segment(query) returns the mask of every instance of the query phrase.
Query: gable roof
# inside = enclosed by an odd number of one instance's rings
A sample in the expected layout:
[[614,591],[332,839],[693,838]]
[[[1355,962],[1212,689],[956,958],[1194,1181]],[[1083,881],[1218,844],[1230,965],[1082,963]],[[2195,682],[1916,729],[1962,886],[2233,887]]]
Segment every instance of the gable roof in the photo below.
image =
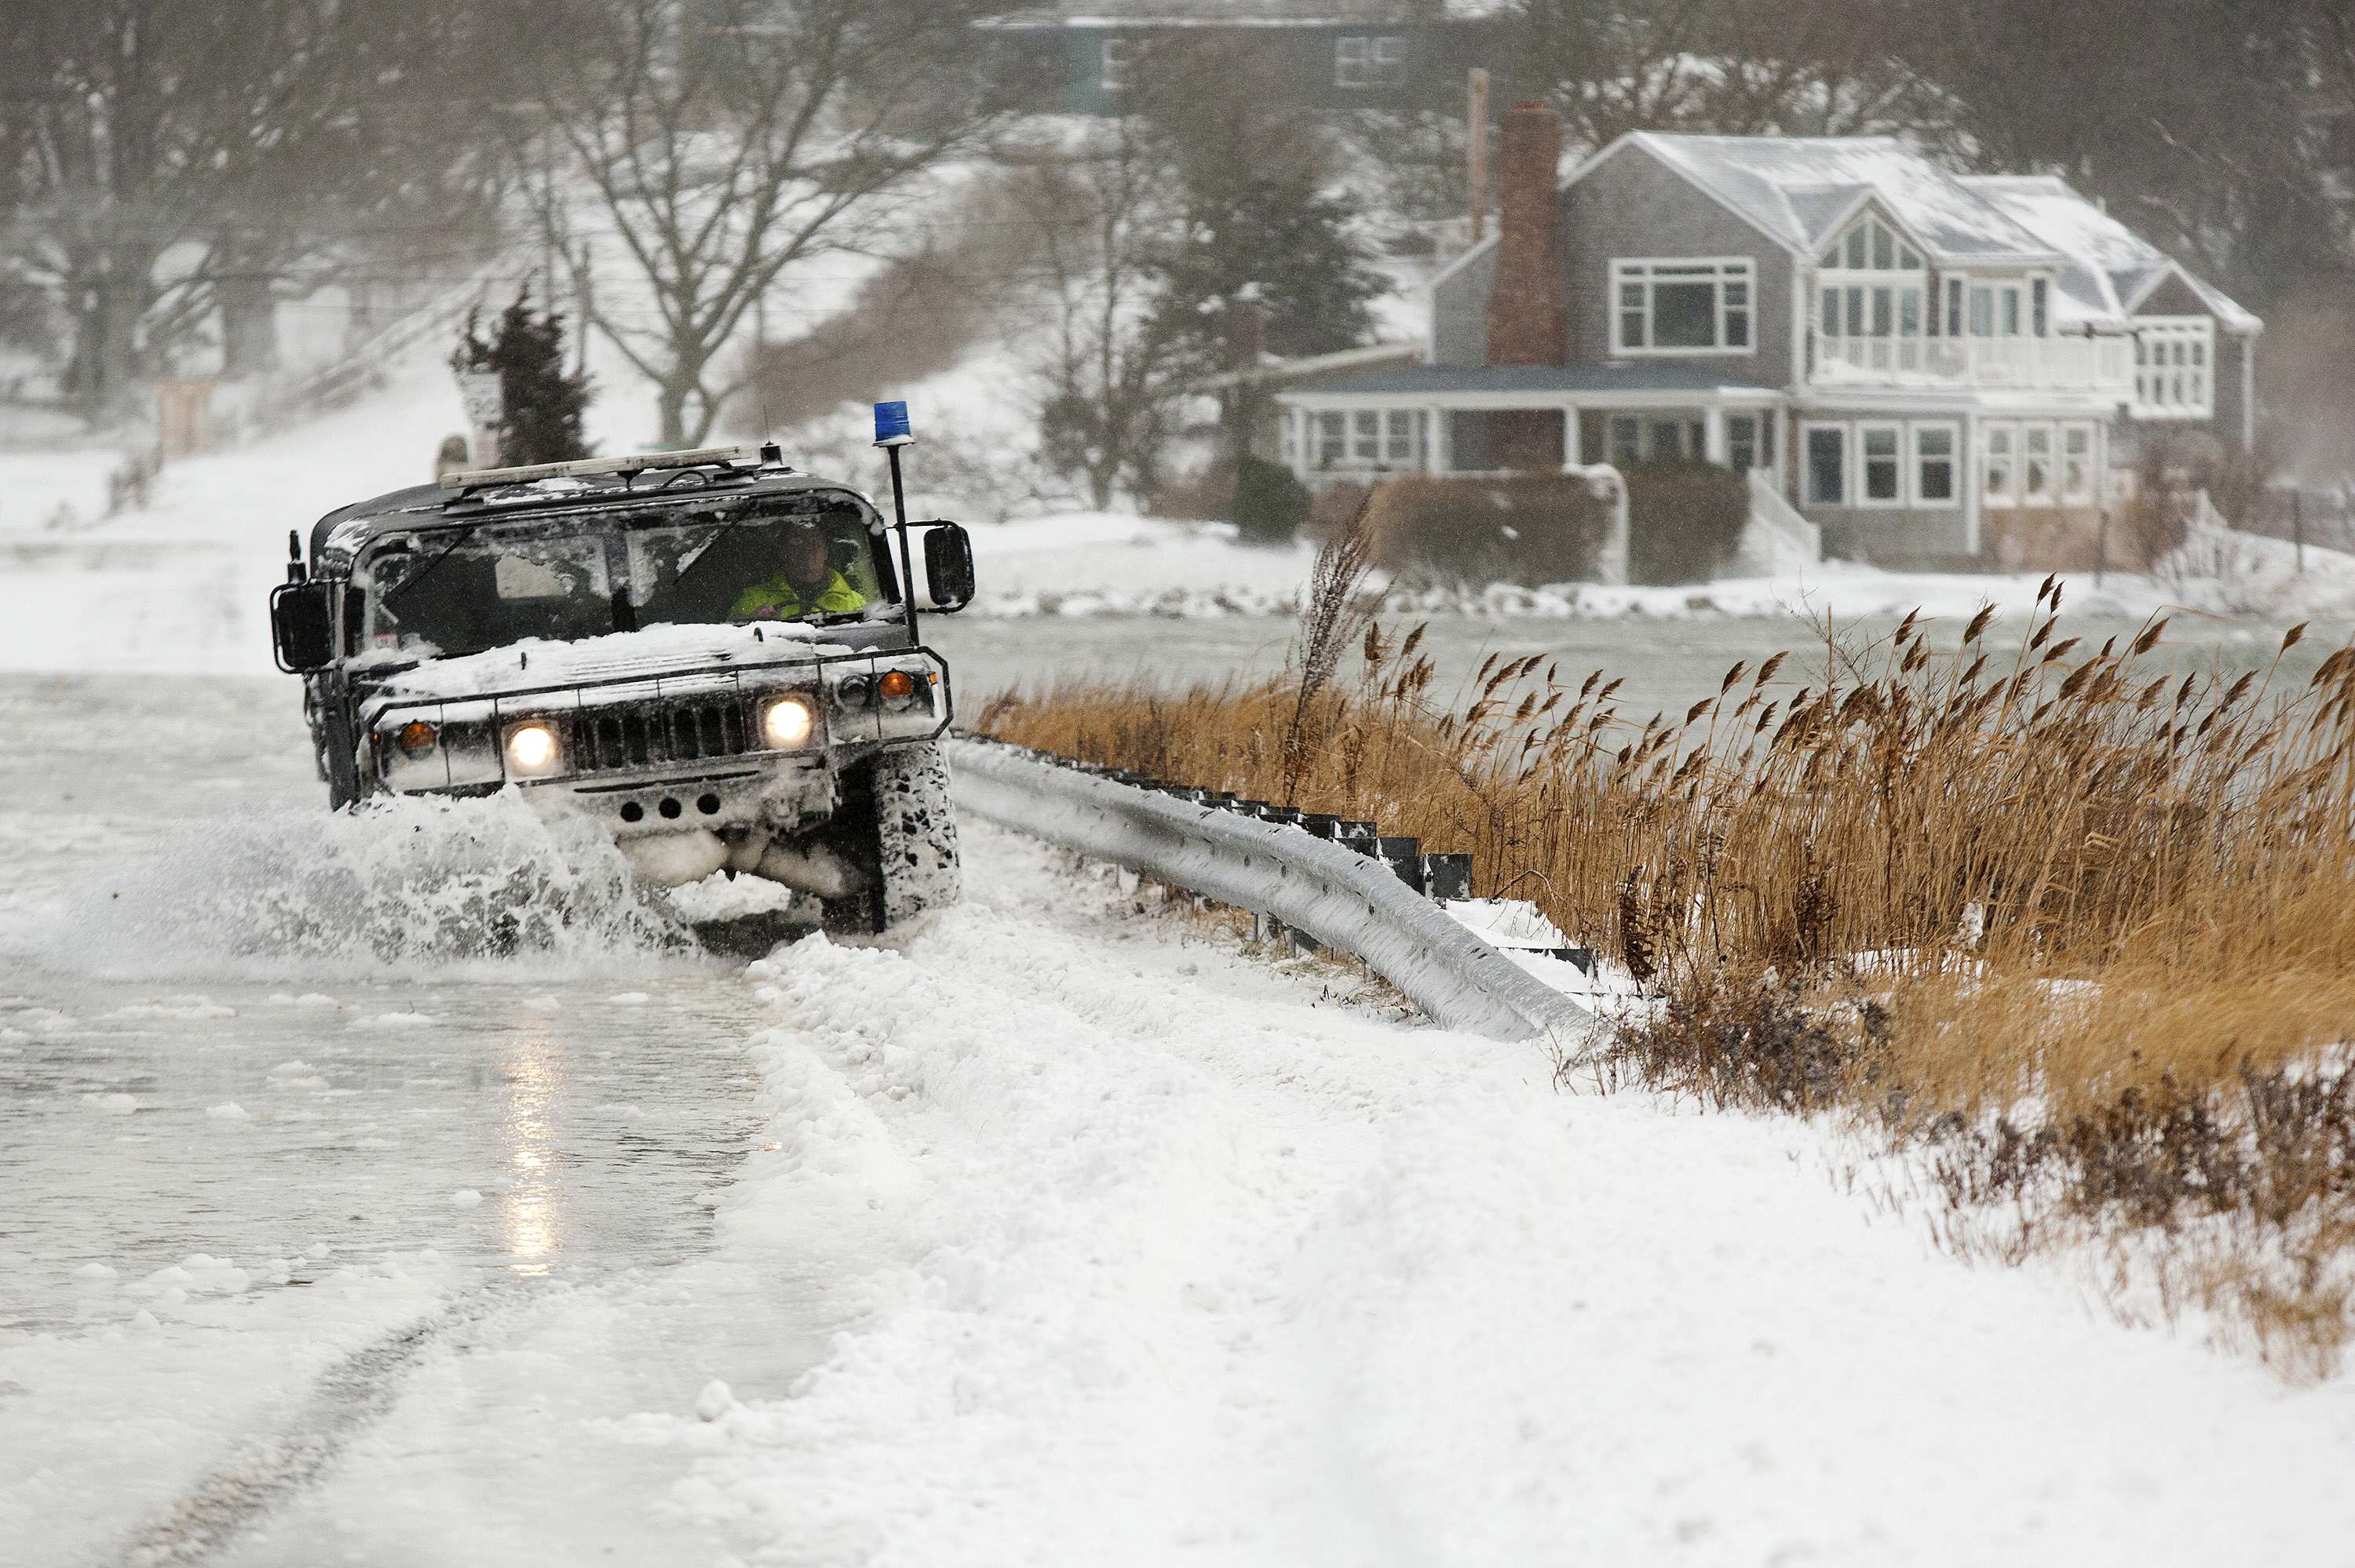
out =
[[1920,152],[1891,137],[1818,138],[1684,135],[1638,132],[1623,137],[1572,176],[1573,182],[1626,144],[1641,147],[1788,249],[1813,255],[1867,196],[1876,200],[1939,260],[1951,263],[1993,260],[2027,264],[2063,260],[2047,242]]
[[2179,278],[2227,330],[2246,334],[2263,330],[2260,319],[2107,214],[2057,176],[1964,176],[1962,183],[1998,205],[2062,253],[2067,261],[2059,280],[2062,306],[2080,306],[2083,314],[2111,317],[2128,316],[2169,277]]

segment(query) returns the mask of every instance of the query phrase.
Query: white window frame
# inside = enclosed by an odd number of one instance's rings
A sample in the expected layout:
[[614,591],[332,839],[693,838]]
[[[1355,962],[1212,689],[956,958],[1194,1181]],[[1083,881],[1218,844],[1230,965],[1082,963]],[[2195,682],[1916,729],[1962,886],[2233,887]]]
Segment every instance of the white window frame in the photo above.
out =
[[1765,422],[1768,417],[1764,411],[1728,411],[1724,416],[1726,468],[1736,473],[1744,473],[1769,466],[1764,457]]
[[1817,264],[1821,272],[1885,279],[1902,275],[1925,277],[1928,270],[1923,256],[1912,241],[1893,224],[1873,210],[1860,214],[1818,254]]
[[[1613,357],[1753,357],[1757,352],[1761,313],[1754,260],[1748,257],[1690,257],[1683,258],[1617,258],[1610,262],[1610,336]],[[1654,290],[1662,282],[1676,284],[1712,283],[1716,342],[1711,346],[1653,347]],[[1625,336],[1625,316],[1631,313],[1642,317],[1644,344],[1631,346]],[[1729,344],[1728,318],[1735,313],[1745,316],[1744,344]],[[1634,308],[1623,305],[1623,291],[1630,287],[1641,290],[1641,303]],[[1728,305],[1728,285],[1742,286],[1745,303]]]
[[1418,471],[1423,466],[1423,409],[1394,409],[1386,411],[1382,437],[1381,465],[1386,469],[1403,471]]
[[[2051,421],[2030,420],[2019,424],[2019,504],[2025,508],[2050,509],[2060,504],[2061,487],[2060,459],[2061,441],[2058,426]],[[2030,478],[2031,440],[2040,436],[2045,443],[2041,460],[2045,472],[2042,485],[2031,489]]]
[[[2009,509],[2018,505],[2022,475],[2019,425],[2013,421],[1986,421],[1981,424],[1977,456],[1983,506],[1993,509]],[[2005,439],[2009,477],[2001,487],[1993,482],[1992,465],[1995,460],[1995,440],[1999,435]]]
[[1102,39],[1099,53],[1100,90],[1109,92],[1125,90],[1134,86],[1133,72],[1143,52],[1145,40],[1131,36]]
[[[1796,461],[1800,464],[1803,495],[1806,505],[1845,510],[1856,506],[1856,440],[1851,425],[1843,421],[1806,421],[1802,424]],[[1841,443],[1842,496],[1828,500],[1817,494],[1817,474],[1814,453],[1815,437],[1819,432],[1836,433]]]
[[1405,38],[1399,35],[1344,36],[1336,40],[1335,86],[1349,90],[1377,89],[1394,85],[1401,79],[1405,50]]
[[[1900,420],[1865,419],[1855,423],[1850,444],[1853,471],[1853,499],[1849,504],[1859,510],[1900,510],[1909,505],[1910,486],[1907,477],[1908,445],[1905,424]],[[1882,460],[1894,465],[1893,495],[1875,499],[1870,493],[1870,464]],[[1868,436],[1887,435],[1892,439],[1892,451],[1884,459],[1876,459],[1868,452]]]
[[2131,323],[2137,342],[2135,417],[2151,419],[2205,419],[2213,418],[2216,376],[2216,324],[2212,317],[2137,317]]
[[[2092,506],[2097,500],[2098,470],[2096,461],[2099,445],[2096,425],[2089,421],[2068,421],[2060,426],[2059,442],[2060,503],[2064,507]],[[2082,438],[2083,444],[2082,453],[2072,452],[2071,441]],[[2073,471],[2073,462],[2079,466]]]
[[[1905,446],[1907,486],[1912,506],[1927,510],[1955,510],[1963,506],[1965,476],[1962,429],[1959,420],[1923,420],[1910,423]],[[1922,482],[1926,463],[1943,461],[1948,471],[1948,493],[1943,498],[1929,497]],[[1947,437],[1947,451],[1942,458],[1926,454],[1923,450],[1923,436],[1940,432]]]
[[1349,439],[1349,423],[1347,412],[1337,409],[1322,409],[1312,416],[1314,426],[1309,439],[1312,466],[1318,471],[1328,471],[1347,466]]

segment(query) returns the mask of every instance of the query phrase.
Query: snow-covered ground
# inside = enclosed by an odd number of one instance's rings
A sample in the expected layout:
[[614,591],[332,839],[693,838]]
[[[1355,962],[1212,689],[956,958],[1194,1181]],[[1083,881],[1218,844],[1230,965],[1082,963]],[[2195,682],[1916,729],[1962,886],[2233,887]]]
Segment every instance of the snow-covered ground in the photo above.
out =
[[[2329,1561],[2354,1525],[2355,1383],[2297,1390],[2176,1335],[2121,1329],[2050,1274],[1966,1268],[1846,1187],[1847,1154],[1803,1124],[1556,1090],[1546,1054],[1402,1022],[1345,970],[1269,963],[1013,836],[970,825],[971,900],[905,935],[860,948],[806,939],[737,973],[647,948],[612,921],[601,946],[464,968],[196,930],[151,954],[117,903],[180,908],[199,874],[228,902],[282,902],[305,877],[307,779],[293,710],[264,683],[0,680],[8,728],[38,747],[9,763],[0,819],[28,876],[0,900],[8,998],[0,1014],[0,1532],[32,1563],[121,1561],[135,1548],[258,1568],[330,1562],[744,1563],[1781,1562],[1858,1563]],[[389,821],[373,895],[395,898],[412,824]],[[194,756],[146,745],[167,706],[185,714]]]
[[[859,947],[811,938],[744,970],[684,954],[588,852],[495,800],[447,814],[327,821],[293,683],[267,671],[263,600],[287,530],[357,496],[411,482],[452,422],[445,376],[416,369],[370,403],[255,447],[175,466],[145,514],[51,530],[0,511],[0,1560],[302,1564],[2211,1563],[2340,1561],[2355,1516],[2355,1379],[2295,1389],[2189,1335],[2121,1327],[2059,1270],[1966,1268],[1936,1252],[1920,1215],[1857,1196],[1864,1157],[1805,1124],[1560,1090],[1541,1049],[1499,1045],[1401,1020],[1347,971],[1248,955],[1215,927],[1139,910],[1115,882],[978,825],[967,829],[972,898],[916,929]],[[1305,556],[1249,551],[1217,528],[1092,516],[1041,518],[978,531],[984,580],[1021,619],[937,622],[967,691],[1028,671],[1185,671],[1280,655],[1284,622],[1231,611],[1282,594]],[[1495,637],[1510,649],[1638,668],[1631,692],[1667,706],[1676,684],[1790,642],[1778,592],[1840,614],[1921,607],[1959,620],[1992,595],[2023,610],[2034,581],[1829,572],[1805,584],[1641,591],[1552,620],[1448,620],[1433,634],[1452,664]],[[456,918],[516,867],[589,854],[564,874],[527,878],[526,927],[546,938],[516,959],[453,962],[419,924]],[[82,482],[92,454],[24,461],[26,493]],[[1078,614],[1181,590],[1185,620]]]

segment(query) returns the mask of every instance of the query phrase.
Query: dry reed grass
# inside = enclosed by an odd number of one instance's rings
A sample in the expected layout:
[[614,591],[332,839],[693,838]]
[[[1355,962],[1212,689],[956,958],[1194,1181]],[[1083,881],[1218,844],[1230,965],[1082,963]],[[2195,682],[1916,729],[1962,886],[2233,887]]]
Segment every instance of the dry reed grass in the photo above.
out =
[[2296,690],[2276,689],[2273,672],[2227,679],[2169,664],[2161,620],[2095,649],[2067,634],[2049,582],[2027,638],[2009,653],[1989,649],[1983,612],[1951,652],[1934,650],[1917,618],[1868,647],[1824,630],[1801,674],[1786,654],[1728,670],[1718,694],[1681,715],[1633,722],[1602,673],[1572,680],[1538,656],[1486,663],[1463,705],[1440,712],[1417,629],[1398,641],[1367,623],[1354,675],[1164,691],[1077,684],[998,699],[979,716],[985,733],[1084,759],[1357,818],[1473,854],[1483,893],[1530,898],[1562,928],[1621,961],[1661,1004],[1622,1040],[1620,1069],[1721,1103],[1851,1112],[1930,1160],[1956,1213],[1999,1206],[2029,1225],[2068,1215],[2110,1235],[2211,1238],[2176,1297],[2237,1316],[2277,1361],[2326,1366],[2351,1333],[2348,1238],[2355,1235],[2355,1081],[2344,1048],[2355,1033],[2355,651],[2337,651]]

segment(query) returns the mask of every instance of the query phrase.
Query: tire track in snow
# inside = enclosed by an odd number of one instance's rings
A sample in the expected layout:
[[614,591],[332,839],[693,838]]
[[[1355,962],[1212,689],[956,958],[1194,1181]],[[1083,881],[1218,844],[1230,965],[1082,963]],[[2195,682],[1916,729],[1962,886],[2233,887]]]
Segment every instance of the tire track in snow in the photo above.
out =
[[356,1437],[392,1409],[402,1380],[452,1330],[484,1320],[495,1308],[490,1287],[482,1285],[464,1293],[439,1311],[352,1352],[321,1376],[309,1397],[277,1433],[247,1442],[229,1461],[207,1474],[170,1506],[162,1518],[135,1531],[124,1542],[116,1559],[124,1568],[168,1568],[201,1563],[230,1543],[289,1495],[313,1483]]

